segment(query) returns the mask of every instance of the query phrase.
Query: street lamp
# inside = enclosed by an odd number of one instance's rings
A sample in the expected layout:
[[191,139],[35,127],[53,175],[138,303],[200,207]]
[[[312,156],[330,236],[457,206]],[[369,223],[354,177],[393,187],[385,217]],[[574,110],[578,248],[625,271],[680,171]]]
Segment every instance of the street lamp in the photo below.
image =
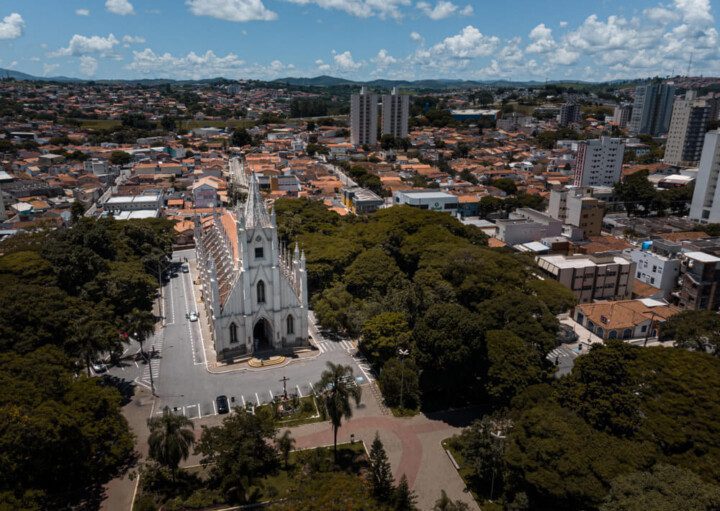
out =
[[405,349],[399,348],[398,351],[398,355],[401,361],[401,377],[400,406],[401,410],[404,406],[403,398],[404,382],[404,357],[409,356],[409,349]]

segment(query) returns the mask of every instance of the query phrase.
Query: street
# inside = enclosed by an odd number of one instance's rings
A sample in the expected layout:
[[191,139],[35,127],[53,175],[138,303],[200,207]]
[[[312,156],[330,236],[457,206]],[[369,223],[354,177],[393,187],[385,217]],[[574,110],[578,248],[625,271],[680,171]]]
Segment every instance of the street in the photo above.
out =
[[[157,395],[155,413],[159,413],[165,406],[192,419],[196,419],[217,414],[215,398],[225,394],[232,405],[260,404],[269,402],[283,391],[282,378],[286,376],[288,393],[296,393],[303,397],[313,392],[313,384],[318,380],[328,361],[352,366],[358,385],[368,384],[373,379],[369,364],[358,355],[354,343],[348,340],[333,340],[323,337],[314,324],[314,315],[310,315],[311,322],[310,333],[318,350],[309,356],[293,360],[282,366],[254,369],[242,364],[211,369],[203,345],[204,334],[200,324],[204,317],[203,306],[193,285],[192,273],[179,272],[164,285],[161,313],[164,317],[163,326],[145,342],[145,351],[154,353],[149,366],[141,360],[134,362],[126,358],[139,350],[137,343],[128,347],[124,363],[109,370],[110,374],[150,389],[150,367],[152,371]],[[178,261],[187,258],[192,272],[195,267],[193,249],[173,253],[173,260]],[[201,321],[191,322],[187,317],[188,313],[200,311]]]

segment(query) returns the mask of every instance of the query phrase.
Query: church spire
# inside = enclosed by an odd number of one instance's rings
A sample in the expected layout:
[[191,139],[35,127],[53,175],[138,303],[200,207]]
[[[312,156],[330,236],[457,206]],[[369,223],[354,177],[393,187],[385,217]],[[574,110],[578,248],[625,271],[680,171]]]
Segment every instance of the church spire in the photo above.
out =
[[258,227],[271,227],[272,223],[259,190],[259,187],[256,175],[253,174],[250,178],[249,183],[249,188],[247,200],[245,206],[245,214],[246,228],[251,229]]

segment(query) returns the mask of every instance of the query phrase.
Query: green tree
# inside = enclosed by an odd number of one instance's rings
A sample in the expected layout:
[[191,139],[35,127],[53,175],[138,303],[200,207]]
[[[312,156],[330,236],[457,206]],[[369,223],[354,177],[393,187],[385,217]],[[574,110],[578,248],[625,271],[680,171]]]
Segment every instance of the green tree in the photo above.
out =
[[150,312],[144,310],[134,309],[126,315],[124,324],[125,326],[127,335],[135,339],[140,346],[141,352],[145,357],[144,344],[148,337],[154,333],[155,329],[155,325],[157,318]]
[[410,490],[407,478],[405,474],[403,474],[397,487],[394,493],[394,511],[416,511],[417,509],[416,504],[417,498],[414,492]]
[[252,487],[258,479],[272,472],[277,466],[277,453],[271,443],[276,431],[273,422],[262,416],[249,414],[243,408],[235,408],[234,413],[225,418],[220,426],[211,427],[203,426],[201,437],[194,451],[202,456],[200,462],[205,468],[210,467],[211,477],[232,502],[246,503],[253,499]]
[[515,183],[512,179],[508,178],[502,178],[491,181],[491,185],[503,191],[509,195],[514,195],[517,191],[517,187]]
[[720,316],[713,311],[695,310],[687,310],[673,316],[663,323],[660,329],[660,338],[665,341],[674,340],[678,348],[702,351],[708,350],[716,355],[720,354]]
[[[381,390],[385,401],[388,406],[393,407],[403,406],[404,408],[413,409],[417,408],[420,403],[419,370],[413,359],[407,358],[402,361],[397,358],[391,358],[382,367],[378,381]],[[402,390],[402,404],[401,401],[401,388]]]
[[285,430],[282,435],[281,435],[275,439],[275,444],[277,449],[281,454],[283,458],[285,468],[287,469],[289,465],[289,456],[295,445],[295,440],[292,436],[290,430]]
[[315,386],[319,389],[321,399],[333,428],[333,450],[335,459],[337,462],[337,435],[343,419],[349,420],[353,415],[351,400],[355,401],[356,407],[361,401],[362,389],[356,384],[354,380],[352,367],[327,362],[327,370],[323,371],[320,380]]
[[79,201],[75,200],[71,207],[71,217],[73,222],[77,222],[83,215],[85,210],[84,206]]
[[502,439],[493,436],[493,421],[485,416],[483,419],[475,421],[471,426],[463,431],[459,436],[453,437],[451,442],[461,453],[466,462],[472,468],[472,483],[477,491],[491,499],[500,494],[496,489],[502,488],[504,471],[504,465],[503,456],[504,444]]
[[441,495],[436,501],[433,507],[433,511],[466,511],[470,508],[466,503],[459,500],[454,501],[446,494],[445,490],[441,490]]
[[288,497],[284,501],[273,503],[268,507],[272,511],[315,511],[319,510],[338,511],[386,511],[391,509],[375,500],[366,484],[357,475],[341,471],[333,471],[324,473],[314,473],[311,477],[299,478],[292,487]]
[[241,129],[236,129],[233,133],[231,141],[232,145],[236,147],[242,147],[248,145],[252,145],[252,137],[245,128],[239,128]]
[[161,121],[161,125],[165,131],[175,131],[176,127],[176,120],[172,117],[167,115],[162,117]]
[[371,478],[371,484],[375,498],[381,502],[389,502],[393,489],[393,477],[389,461],[382,442],[379,437],[378,431],[376,433],[369,454]]
[[187,459],[190,453],[190,448],[195,444],[194,425],[191,420],[183,415],[173,414],[167,406],[163,410],[161,416],[148,419],[147,423],[150,434],[148,438],[149,456],[161,465],[170,469],[174,483],[180,461]]
[[109,160],[113,165],[125,165],[131,162],[132,158],[130,154],[124,151],[118,151],[112,151]]
[[657,464],[650,471],[634,472],[618,476],[612,483],[609,494],[601,507],[601,511],[672,511],[680,509],[688,511],[710,511],[720,509],[720,488],[717,484],[713,484],[705,481],[692,471],[670,465]]
[[373,317],[365,322],[362,329],[361,348],[371,362],[381,365],[398,353],[398,348],[406,347],[410,341],[411,332],[403,313],[395,312],[384,312]]
[[508,406],[513,398],[527,387],[542,382],[542,361],[537,350],[529,349],[523,340],[512,332],[503,330],[495,330],[487,332],[486,337],[488,357],[487,393],[492,403],[501,406]]
[[645,216],[649,214],[657,193],[653,185],[648,181],[648,170],[643,170],[627,176],[621,181],[614,184],[614,191],[619,199],[625,206],[628,215],[632,216],[638,214]]

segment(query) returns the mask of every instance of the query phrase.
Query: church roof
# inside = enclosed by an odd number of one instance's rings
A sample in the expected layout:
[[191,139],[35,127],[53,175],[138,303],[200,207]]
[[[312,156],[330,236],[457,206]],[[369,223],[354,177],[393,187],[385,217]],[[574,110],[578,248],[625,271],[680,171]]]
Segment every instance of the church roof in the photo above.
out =
[[248,195],[245,207],[245,222],[247,230],[259,227],[271,227],[272,223],[259,190],[257,179],[254,175],[250,178]]

